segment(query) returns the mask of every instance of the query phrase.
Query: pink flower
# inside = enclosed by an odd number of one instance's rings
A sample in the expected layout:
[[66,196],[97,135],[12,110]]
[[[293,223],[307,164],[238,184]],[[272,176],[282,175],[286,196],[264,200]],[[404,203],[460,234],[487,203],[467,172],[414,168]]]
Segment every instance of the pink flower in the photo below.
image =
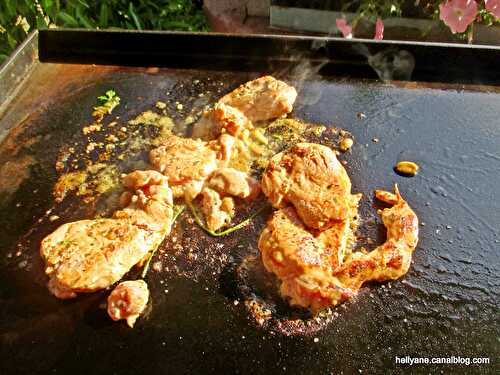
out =
[[376,22],[376,27],[374,39],[377,40],[382,40],[384,37],[384,24],[382,20],[383,19],[378,18]]
[[353,37],[352,32],[352,28],[347,22],[345,19],[336,19],[336,26],[341,32],[345,38],[350,39]]
[[477,14],[477,3],[473,0],[448,0],[439,5],[440,13],[440,19],[451,29],[452,33],[461,33],[465,32],[468,26],[474,21]]
[[485,7],[487,11],[488,11],[492,14],[497,18],[500,19],[500,0],[485,0]]

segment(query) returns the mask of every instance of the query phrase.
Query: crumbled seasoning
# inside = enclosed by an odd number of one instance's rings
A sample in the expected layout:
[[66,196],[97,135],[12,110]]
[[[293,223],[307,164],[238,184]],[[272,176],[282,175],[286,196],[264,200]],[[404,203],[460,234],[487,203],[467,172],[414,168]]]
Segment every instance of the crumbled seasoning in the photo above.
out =
[[270,124],[267,128],[267,133],[271,134],[272,138],[280,142],[287,143],[294,143],[300,141],[302,138],[302,136],[307,128],[307,124],[303,122],[292,119],[284,118],[280,118]]
[[250,313],[254,318],[257,323],[261,326],[263,325],[272,318],[272,314],[271,310],[267,308],[264,304],[254,299],[245,301],[245,304]]
[[189,125],[193,123],[194,123],[195,119],[193,116],[190,115],[186,117],[184,121],[185,125]]
[[100,123],[95,123],[93,124],[92,124],[83,128],[82,131],[83,134],[87,135],[91,133],[101,131],[102,127],[102,124]]
[[309,127],[308,127],[306,131],[307,132],[317,137],[320,137],[327,128],[325,126],[321,125],[314,125]]
[[342,152],[345,152],[349,150],[353,146],[354,142],[352,138],[343,138],[340,143],[339,147]]
[[173,120],[169,116],[159,114],[150,110],[144,112],[139,115],[134,119],[127,122],[132,125],[140,125],[140,124],[148,126],[148,125],[155,126],[159,128],[167,128],[171,131],[174,126]]
[[93,182],[95,189],[98,193],[102,194],[116,188],[116,187],[120,186],[120,175],[119,171],[117,167],[113,165],[106,165],[105,168],[101,169],[94,179]]
[[76,172],[71,172],[61,175],[56,183],[54,187],[53,193],[56,201],[61,202],[69,192],[75,190],[84,183],[87,178],[87,171],[78,171]]
[[85,151],[86,151],[87,154],[93,151],[97,145],[95,142],[90,142],[87,146]]
[[113,143],[119,141],[119,138],[117,137],[113,134],[110,134],[106,136],[105,139],[106,140]]
[[56,171],[60,172],[61,171],[64,169],[64,163],[60,161],[57,161],[55,165]]
[[161,109],[165,109],[167,105],[165,105],[167,104],[161,101],[158,101],[156,104],[156,108]]

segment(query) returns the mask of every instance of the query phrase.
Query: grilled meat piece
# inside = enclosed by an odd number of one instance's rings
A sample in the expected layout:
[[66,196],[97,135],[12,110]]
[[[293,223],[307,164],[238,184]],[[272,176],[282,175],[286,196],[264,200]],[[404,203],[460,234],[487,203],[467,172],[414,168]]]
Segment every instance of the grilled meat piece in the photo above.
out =
[[187,201],[192,201],[201,191],[205,181],[208,177],[217,167],[217,152],[207,146],[206,142],[180,137],[173,135],[167,139],[164,144],[150,152],[150,161],[154,169],[161,172],[168,177],[169,184],[172,189],[175,198],[184,196]]
[[129,327],[132,329],[136,321],[145,308],[149,298],[149,291],[146,283],[142,280],[134,280],[132,281],[125,281],[118,284],[108,297],[108,302],[107,311],[109,316],[115,321],[125,319]]
[[231,106],[239,110],[252,122],[277,118],[292,111],[297,95],[296,89],[282,81],[278,80],[271,76],[264,76],[257,79],[247,82],[220,99],[219,103]]
[[258,246],[261,252],[264,265],[269,272],[273,272],[282,280],[296,277],[312,271],[327,274],[331,271],[330,261],[331,255],[328,249],[325,248],[304,225],[301,221],[293,207],[288,207],[275,211],[268,222],[259,239]]
[[307,228],[299,218],[294,208],[290,206],[276,211],[267,224],[259,239],[258,245],[265,268],[276,275],[281,283],[280,289],[282,296],[290,298],[291,304],[309,308],[316,311],[331,304],[331,301],[317,292],[305,293],[310,290],[320,291],[327,287],[333,271],[341,264],[344,254],[348,237],[352,236],[347,220],[338,222],[326,230],[317,234]]
[[192,136],[199,139],[208,140],[214,139],[220,135],[226,133],[239,138],[247,130],[253,130],[252,122],[272,119],[280,117],[292,111],[297,94],[295,88],[285,83],[270,76],[265,76],[245,83],[223,97],[216,103],[214,107],[206,111],[198,122],[194,125]]
[[224,134],[215,140],[208,142],[172,136],[161,146],[151,151],[150,156],[152,165],[166,176],[173,191],[174,197],[183,197],[190,203],[201,193],[202,197],[202,210],[205,215],[208,228],[214,231],[230,223],[233,213],[234,203],[230,195],[246,199],[254,199],[260,192],[260,184],[245,173],[226,166],[232,158],[236,148],[236,138],[228,134]]
[[222,168],[228,165],[231,160],[234,156],[237,145],[238,140],[234,137],[227,134],[223,134],[215,140],[210,141],[208,144],[211,149],[217,152],[217,159],[218,167]]
[[322,145],[310,143],[299,143],[288,150],[274,156],[269,163],[262,178],[262,189],[275,208],[281,208],[290,203],[295,207],[299,216],[306,226],[317,229],[325,229],[332,225],[335,221],[348,219],[353,206],[357,206],[360,196],[351,194],[351,183],[346,171],[331,149]]
[[401,195],[396,185],[394,193],[376,190],[375,197],[393,207],[382,210],[381,215],[384,225],[387,229],[387,238],[385,242],[374,250],[366,254],[357,252],[350,255],[341,266],[334,273],[334,277],[338,279],[342,285],[350,289],[355,293],[359,290],[363,283],[370,281],[380,281],[393,280],[401,277],[408,272],[413,252],[418,242],[418,217]]
[[253,126],[249,119],[239,110],[229,105],[221,103],[217,103],[214,107],[204,112],[203,116],[200,119],[193,127],[192,138],[199,138],[203,140],[211,140],[216,138],[222,134],[228,134],[234,136],[240,136],[245,129],[252,129]]
[[381,281],[397,279],[408,271],[412,254],[418,242],[418,220],[416,214],[403,199],[396,188],[396,194],[378,191],[375,196],[394,206],[382,211],[382,218],[387,230],[387,241],[368,254],[358,252],[352,253],[342,260],[320,237],[332,227],[315,238],[309,230],[303,225],[290,207],[276,211],[259,238],[259,247],[266,270],[274,273],[281,281],[280,291],[283,296],[290,298],[290,304],[312,309],[314,313],[326,307],[334,306],[356,295],[363,283],[370,281]]
[[201,194],[202,196],[202,211],[203,211],[208,229],[215,231],[230,223],[232,218],[234,215],[234,202],[232,198],[228,197],[221,198],[218,192],[209,188],[204,188]]
[[154,171],[136,171],[124,177],[124,185],[130,189],[134,189],[134,193],[125,193],[122,201],[127,204],[126,208],[115,212],[112,218],[85,220],[64,224],[46,237],[41,244],[40,253],[45,262],[47,274],[50,278],[48,288],[57,298],[73,298],[79,293],[93,292],[108,287],[120,279],[135,265],[141,262],[148,254],[160,244],[164,237],[170,230],[173,213],[173,202],[172,193],[164,176]]
[[232,168],[220,168],[214,172],[208,181],[208,186],[213,189],[222,194],[234,196],[250,200],[256,198],[260,192],[260,184],[256,180],[245,173]]

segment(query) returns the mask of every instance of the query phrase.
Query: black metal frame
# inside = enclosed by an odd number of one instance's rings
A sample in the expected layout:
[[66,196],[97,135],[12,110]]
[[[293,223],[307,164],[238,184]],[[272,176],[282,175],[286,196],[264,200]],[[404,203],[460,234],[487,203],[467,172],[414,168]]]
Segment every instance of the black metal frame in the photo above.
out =
[[101,64],[111,65],[204,68],[223,70],[236,67],[241,70],[271,70],[294,61],[308,60],[329,61],[321,73],[353,78],[378,78],[374,71],[356,46],[365,45],[371,54],[389,49],[406,50],[414,56],[416,63],[411,81],[500,85],[500,70],[497,65],[500,60],[500,47],[492,46],[464,45],[437,43],[361,40],[349,40],[340,38],[324,37],[270,35],[251,35],[142,31],[40,30],[39,35],[39,57],[42,62]]

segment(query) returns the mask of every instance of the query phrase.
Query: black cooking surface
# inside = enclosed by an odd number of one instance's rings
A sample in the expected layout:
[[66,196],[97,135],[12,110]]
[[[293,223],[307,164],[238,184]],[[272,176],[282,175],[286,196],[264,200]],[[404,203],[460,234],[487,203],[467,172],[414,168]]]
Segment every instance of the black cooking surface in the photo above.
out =
[[[356,373],[497,373],[499,348],[500,226],[500,91],[496,88],[472,89],[420,84],[384,84],[376,81],[348,80],[316,74],[306,68],[273,72],[251,72],[171,69],[122,68],[102,66],[39,64],[25,87],[0,120],[1,127],[14,127],[0,146],[1,165],[29,159],[28,166],[18,165],[16,190],[0,194],[0,368],[2,374],[65,373],[119,374],[204,373],[268,374],[273,373],[319,374]],[[178,241],[165,240],[158,258],[163,270],[151,270],[147,277],[152,299],[146,314],[133,329],[109,319],[103,306],[108,292],[97,293],[60,302],[48,292],[38,249],[40,239],[64,222],[93,216],[95,207],[73,196],[56,205],[50,191],[58,178],[54,166],[61,149],[69,142],[82,139],[81,128],[91,122],[90,114],[97,97],[112,87],[122,99],[113,114],[123,124],[162,100],[178,125],[193,108],[200,108],[239,84],[265,73],[274,73],[298,87],[299,95],[292,117],[347,130],[356,138],[353,150],[339,157],[346,161],[354,192],[363,192],[361,233],[373,235],[380,243],[383,233],[373,205],[372,189],[390,189],[395,182],[419,216],[421,233],[411,269],[404,278],[389,283],[366,285],[355,299],[337,308],[330,323],[302,334],[258,327],[246,308],[241,285],[235,271],[246,256],[256,254],[256,242],[269,211],[250,226],[223,239],[209,238],[188,220],[189,214],[183,213],[172,234]],[[490,357],[491,364],[478,366],[443,365],[411,367],[395,363],[395,356],[406,357]],[[422,168],[415,178],[396,176],[392,168],[398,160],[414,160]],[[51,208],[62,218],[51,223],[45,212]],[[184,112],[176,111],[176,102],[185,103]]]

